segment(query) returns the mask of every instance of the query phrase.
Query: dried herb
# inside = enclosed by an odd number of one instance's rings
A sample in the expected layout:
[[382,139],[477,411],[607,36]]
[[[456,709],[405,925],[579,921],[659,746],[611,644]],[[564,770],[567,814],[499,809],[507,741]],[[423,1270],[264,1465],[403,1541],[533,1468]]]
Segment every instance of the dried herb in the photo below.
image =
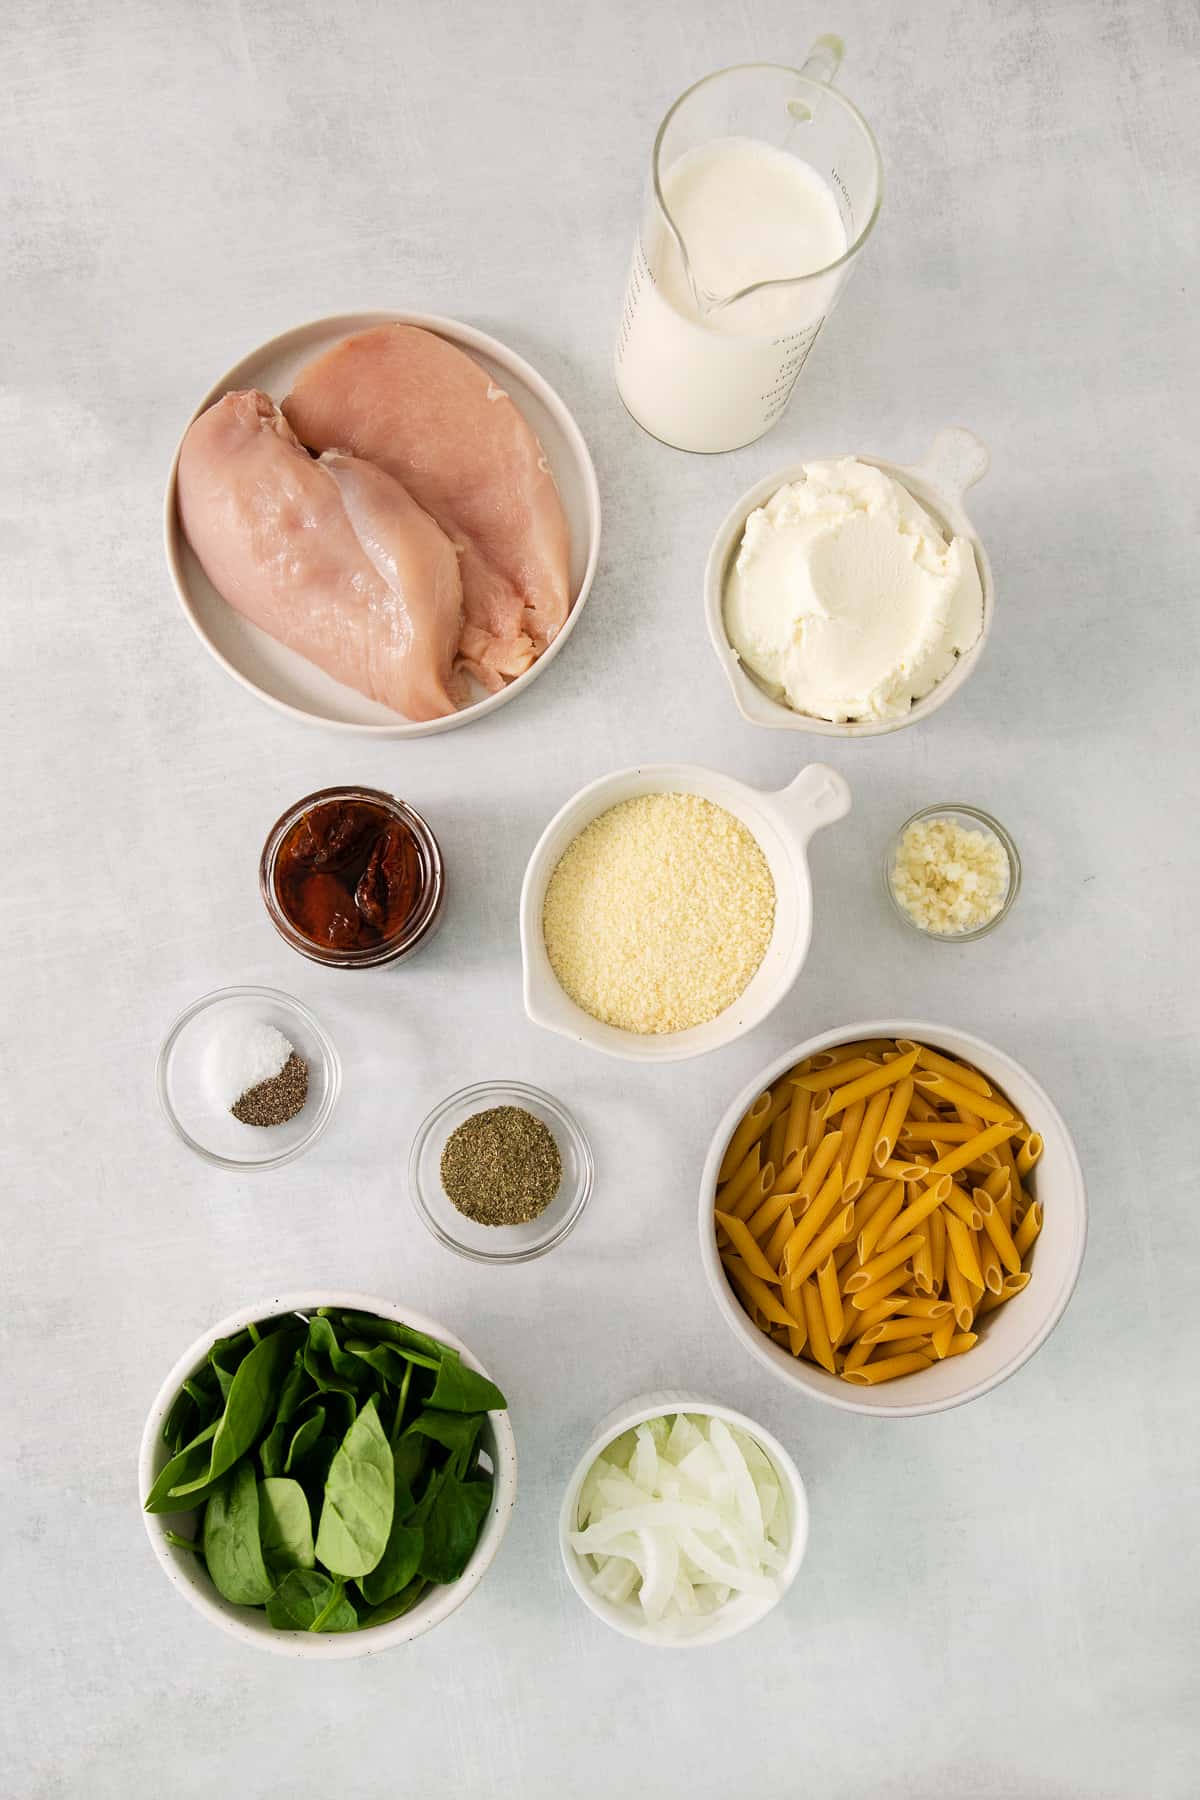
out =
[[458,1211],[476,1223],[495,1226],[527,1223],[538,1217],[552,1201],[561,1183],[562,1167],[560,1153],[552,1132],[542,1121],[523,1108],[502,1105],[473,1114],[449,1136],[439,1163],[442,1183],[448,1198]]

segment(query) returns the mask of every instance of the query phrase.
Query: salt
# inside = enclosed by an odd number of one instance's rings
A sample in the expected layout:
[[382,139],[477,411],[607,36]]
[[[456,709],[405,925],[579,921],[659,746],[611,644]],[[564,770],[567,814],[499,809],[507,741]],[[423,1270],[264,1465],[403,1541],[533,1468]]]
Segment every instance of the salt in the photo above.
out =
[[250,1089],[278,1075],[294,1052],[294,1046],[277,1028],[263,1021],[230,1018],[217,1025],[203,1061],[205,1078],[215,1105],[222,1111],[227,1111]]

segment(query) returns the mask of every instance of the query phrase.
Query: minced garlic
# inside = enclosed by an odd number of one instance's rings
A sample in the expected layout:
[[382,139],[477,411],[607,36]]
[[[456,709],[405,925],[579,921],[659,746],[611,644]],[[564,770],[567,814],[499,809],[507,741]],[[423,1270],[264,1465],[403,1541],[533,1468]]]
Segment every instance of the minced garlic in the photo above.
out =
[[591,1016],[619,1028],[648,1035],[680,1031],[713,1019],[740,996],[762,962],[774,927],[775,887],[765,856],[750,830],[730,812],[699,795],[677,792],[652,794],[621,802],[595,819],[573,840],[551,874],[543,907],[543,933],[551,966],[564,991]]
[[966,827],[948,816],[913,821],[902,834],[890,873],[891,889],[898,903],[918,927],[934,935],[951,936],[978,930],[998,915],[1007,897],[1011,875],[1007,851],[997,835],[983,827]]

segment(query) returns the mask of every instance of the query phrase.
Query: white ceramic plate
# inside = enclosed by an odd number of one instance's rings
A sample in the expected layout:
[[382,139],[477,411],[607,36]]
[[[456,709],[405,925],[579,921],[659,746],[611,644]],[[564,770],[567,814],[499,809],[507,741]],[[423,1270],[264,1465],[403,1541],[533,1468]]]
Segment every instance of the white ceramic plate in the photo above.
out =
[[[848,1411],[891,1417],[911,1417],[946,1410],[981,1396],[1011,1376],[1034,1355],[1063,1316],[1078,1279],[1088,1234],[1086,1189],[1076,1149],[1065,1122],[1039,1083],[1016,1059],[983,1040],[956,1029],[927,1021],[872,1020],[835,1029],[811,1038],[778,1057],[740,1092],[716,1129],[701,1178],[698,1221],[701,1257],[712,1294],[727,1325],[755,1359],[793,1390]],[[880,1037],[913,1039],[968,1062],[1001,1091],[1045,1141],[1034,1179],[1037,1199],[1044,1209],[1042,1230],[1032,1251],[1030,1284],[984,1321],[978,1344],[965,1354],[941,1361],[915,1374],[870,1388],[852,1385],[801,1358],[791,1356],[758,1329],[739,1304],[724,1275],[715,1241],[713,1207],[718,1169],[733,1130],[756,1096],[803,1058],[846,1042]]]
[[982,588],[983,614],[980,638],[957,659],[951,671],[899,719],[834,722],[796,711],[775,696],[745,667],[729,642],[724,626],[724,591],[729,568],[741,544],[747,518],[785,484],[801,479],[805,465],[796,463],[765,478],[740,499],[723,522],[714,541],[705,571],[705,609],[710,639],[740,713],[749,722],[772,729],[808,732],[827,736],[857,738],[888,734],[921,721],[939,708],[959,690],[976,667],[990,633],[994,609],[994,580],[986,551],[964,509],[964,493],[986,473],[991,458],[983,443],[963,427],[941,431],[922,464],[904,468],[864,454],[857,458],[895,479],[925,508],[949,536],[966,537],[974,550]]
[[569,525],[571,610],[556,639],[526,673],[494,695],[490,695],[444,719],[415,723],[341,684],[246,620],[223,600],[205,576],[180,527],[176,502],[178,446],[166,485],[164,529],[167,561],[184,613],[206,647],[235,680],[275,708],[297,718],[351,732],[382,737],[423,737],[458,728],[490,713],[519,695],[556,657],[572,633],[592,585],[598,557],[601,521],[599,491],[592,459],[579,428],[561,398],[528,363],[492,337],[456,321],[432,315],[383,311],[338,315],[295,328],[258,347],[222,376],[197,405],[187,425],[229,391],[257,387],[281,403],[304,365],[351,334],[394,320],[433,331],[467,352],[507,390],[541,442],[557,484]]

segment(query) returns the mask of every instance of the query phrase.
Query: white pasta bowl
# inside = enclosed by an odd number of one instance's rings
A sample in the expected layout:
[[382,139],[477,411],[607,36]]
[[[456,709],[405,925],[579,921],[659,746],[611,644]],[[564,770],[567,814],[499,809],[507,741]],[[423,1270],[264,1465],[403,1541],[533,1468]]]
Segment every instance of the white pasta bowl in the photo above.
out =
[[724,593],[730,569],[737,555],[750,513],[763,506],[780,487],[803,477],[804,464],[794,463],[759,482],[736,503],[717,532],[705,571],[705,610],[710,640],[740,713],[748,722],[771,729],[807,732],[831,737],[858,738],[889,734],[927,718],[963,686],[978,663],[991,629],[994,609],[994,579],[985,548],[964,510],[963,493],[986,473],[990,459],[987,449],[973,434],[961,427],[940,432],[923,463],[908,468],[860,454],[858,460],[881,470],[904,486],[949,535],[967,538],[974,550],[982,587],[983,615],[980,637],[956,661],[949,673],[899,719],[835,722],[798,712],[776,697],[744,666],[727,635],[724,617]]
[[[807,1551],[809,1514],[805,1484],[790,1454],[771,1433],[742,1413],[687,1392],[666,1390],[646,1393],[610,1413],[597,1427],[590,1444],[576,1465],[565,1490],[559,1516],[559,1547],[564,1567],[572,1587],[589,1610],[611,1628],[636,1641],[659,1648],[686,1649],[702,1647],[732,1638],[760,1621],[779,1604],[796,1578]],[[577,1528],[579,1498],[584,1481],[594,1462],[615,1439],[645,1421],[682,1412],[722,1420],[756,1441],[770,1461],[778,1477],[787,1514],[788,1534],[784,1565],[779,1574],[777,1591],[767,1598],[740,1596],[709,1616],[701,1630],[684,1635],[674,1634],[668,1625],[648,1623],[635,1602],[617,1604],[597,1594],[591,1584],[588,1560],[573,1548],[569,1538]]]
[[[525,1010],[533,1022],[608,1055],[639,1062],[670,1062],[702,1055],[731,1043],[760,1024],[788,993],[803,967],[812,932],[812,891],[806,846],[816,830],[843,817],[851,807],[850,789],[837,772],[823,764],[810,764],[785,788],[774,793],[755,789],[716,771],[682,763],[630,768],[608,775],[580,790],[550,821],[529,859],[519,900]],[[543,937],[543,908],[550,877],[569,844],[595,818],[622,801],[663,792],[697,793],[729,811],[746,825],[764,853],[775,885],[775,927],[762,962],[739,998],[711,1021],[673,1033],[641,1034],[598,1021],[567,995],[554,974]]]
[[[516,1495],[516,1446],[508,1411],[487,1413],[479,1443],[492,1466],[494,1487],[491,1505],[470,1562],[457,1582],[431,1587],[406,1615],[385,1624],[347,1633],[312,1634],[274,1629],[261,1612],[225,1601],[194,1554],[169,1542],[167,1529],[188,1533],[193,1515],[141,1513],[159,1565],[182,1598],[211,1623],[252,1648],[308,1661],[331,1661],[364,1656],[410,1642],[448,1618],[474,1592],[492,1564],[509,1525]],[[243,1308],[209,1328],[186,1350],[164,1380],[147,1419],[141,1443],[138,1474],[139,1506],[169,1457],[161,1434],[168,1412],[184,1380],[198,1369],[216,1338],[234,1334],[248,1324],[289,1312],[309,1313],[322,1305],[349,1308],[410,1325],[457,1350],[464,1364],[481,1375],[487,1372],[461,1341],[442,1325],[412,1310],[376,1296],[337,1291],[306,1291],[270,1297]]]
[[518,696],[549,666],[567,643],[590,592],[598,560],[601,524],[599,487],[592,459],[577,423],[560,396],[530,364],[495,338],[454,319],[414,312],[374,311],[340,314],[291,329],[250,352],[215,382],[194,410],[185,427],[228,392],[256,386],[282,402],[303,366],[351,334],[390,322],[414,325],[441,336],[472,357],[506,389],[539,439],[559,490],[570,532],[570,613],[555,639],[525,673],[496,693],[479,699],[445,718],[416,723],[346,686],[248,621],[222,598],[207,579],[182,530],[177,509],[177,475],[182,436],[170,467],[165,496],[164,533],[167,564],[184,614],[207,650],[234,680],[281,713],[349,733],[378,738],[416,738],[439,734],[486,717]]
[[[844,1410],[893,1417],[910,1417],[947,1410],[983,1395],[1014,1374],[1034,1355],[1059,1322],[1075,1289],[1086,1245],[1088,1202],[1080,1163],[1068,1127],[1042,1087],[1024,1066],[997,1047],[957,1029],[923,1021],[877,1020],[838,1028],[802,1042],[773,1061],[733,1101],[714,1134],[701,1179],[699,1199],[700,1256],[717,1306],[729,1328],[754,1358],[791,1389]],[[912,1039],[968,1062],[1011,1101],[1045,1143],[1035,1180],[1037,1198],[1043,1209],[1043,1227],[1031,1252],[1029,1284],[981,1324],[979,1342],[967,1353],[938,1362],[926,1369],[874,1387],[857,1387],[787,1352],[762,1333],[745,1312],[725,1277],[717,1247],[713,1212],[718,1170],[731,1134],[757,1095],[800,1060],[849,1041],[881,1037]]]

